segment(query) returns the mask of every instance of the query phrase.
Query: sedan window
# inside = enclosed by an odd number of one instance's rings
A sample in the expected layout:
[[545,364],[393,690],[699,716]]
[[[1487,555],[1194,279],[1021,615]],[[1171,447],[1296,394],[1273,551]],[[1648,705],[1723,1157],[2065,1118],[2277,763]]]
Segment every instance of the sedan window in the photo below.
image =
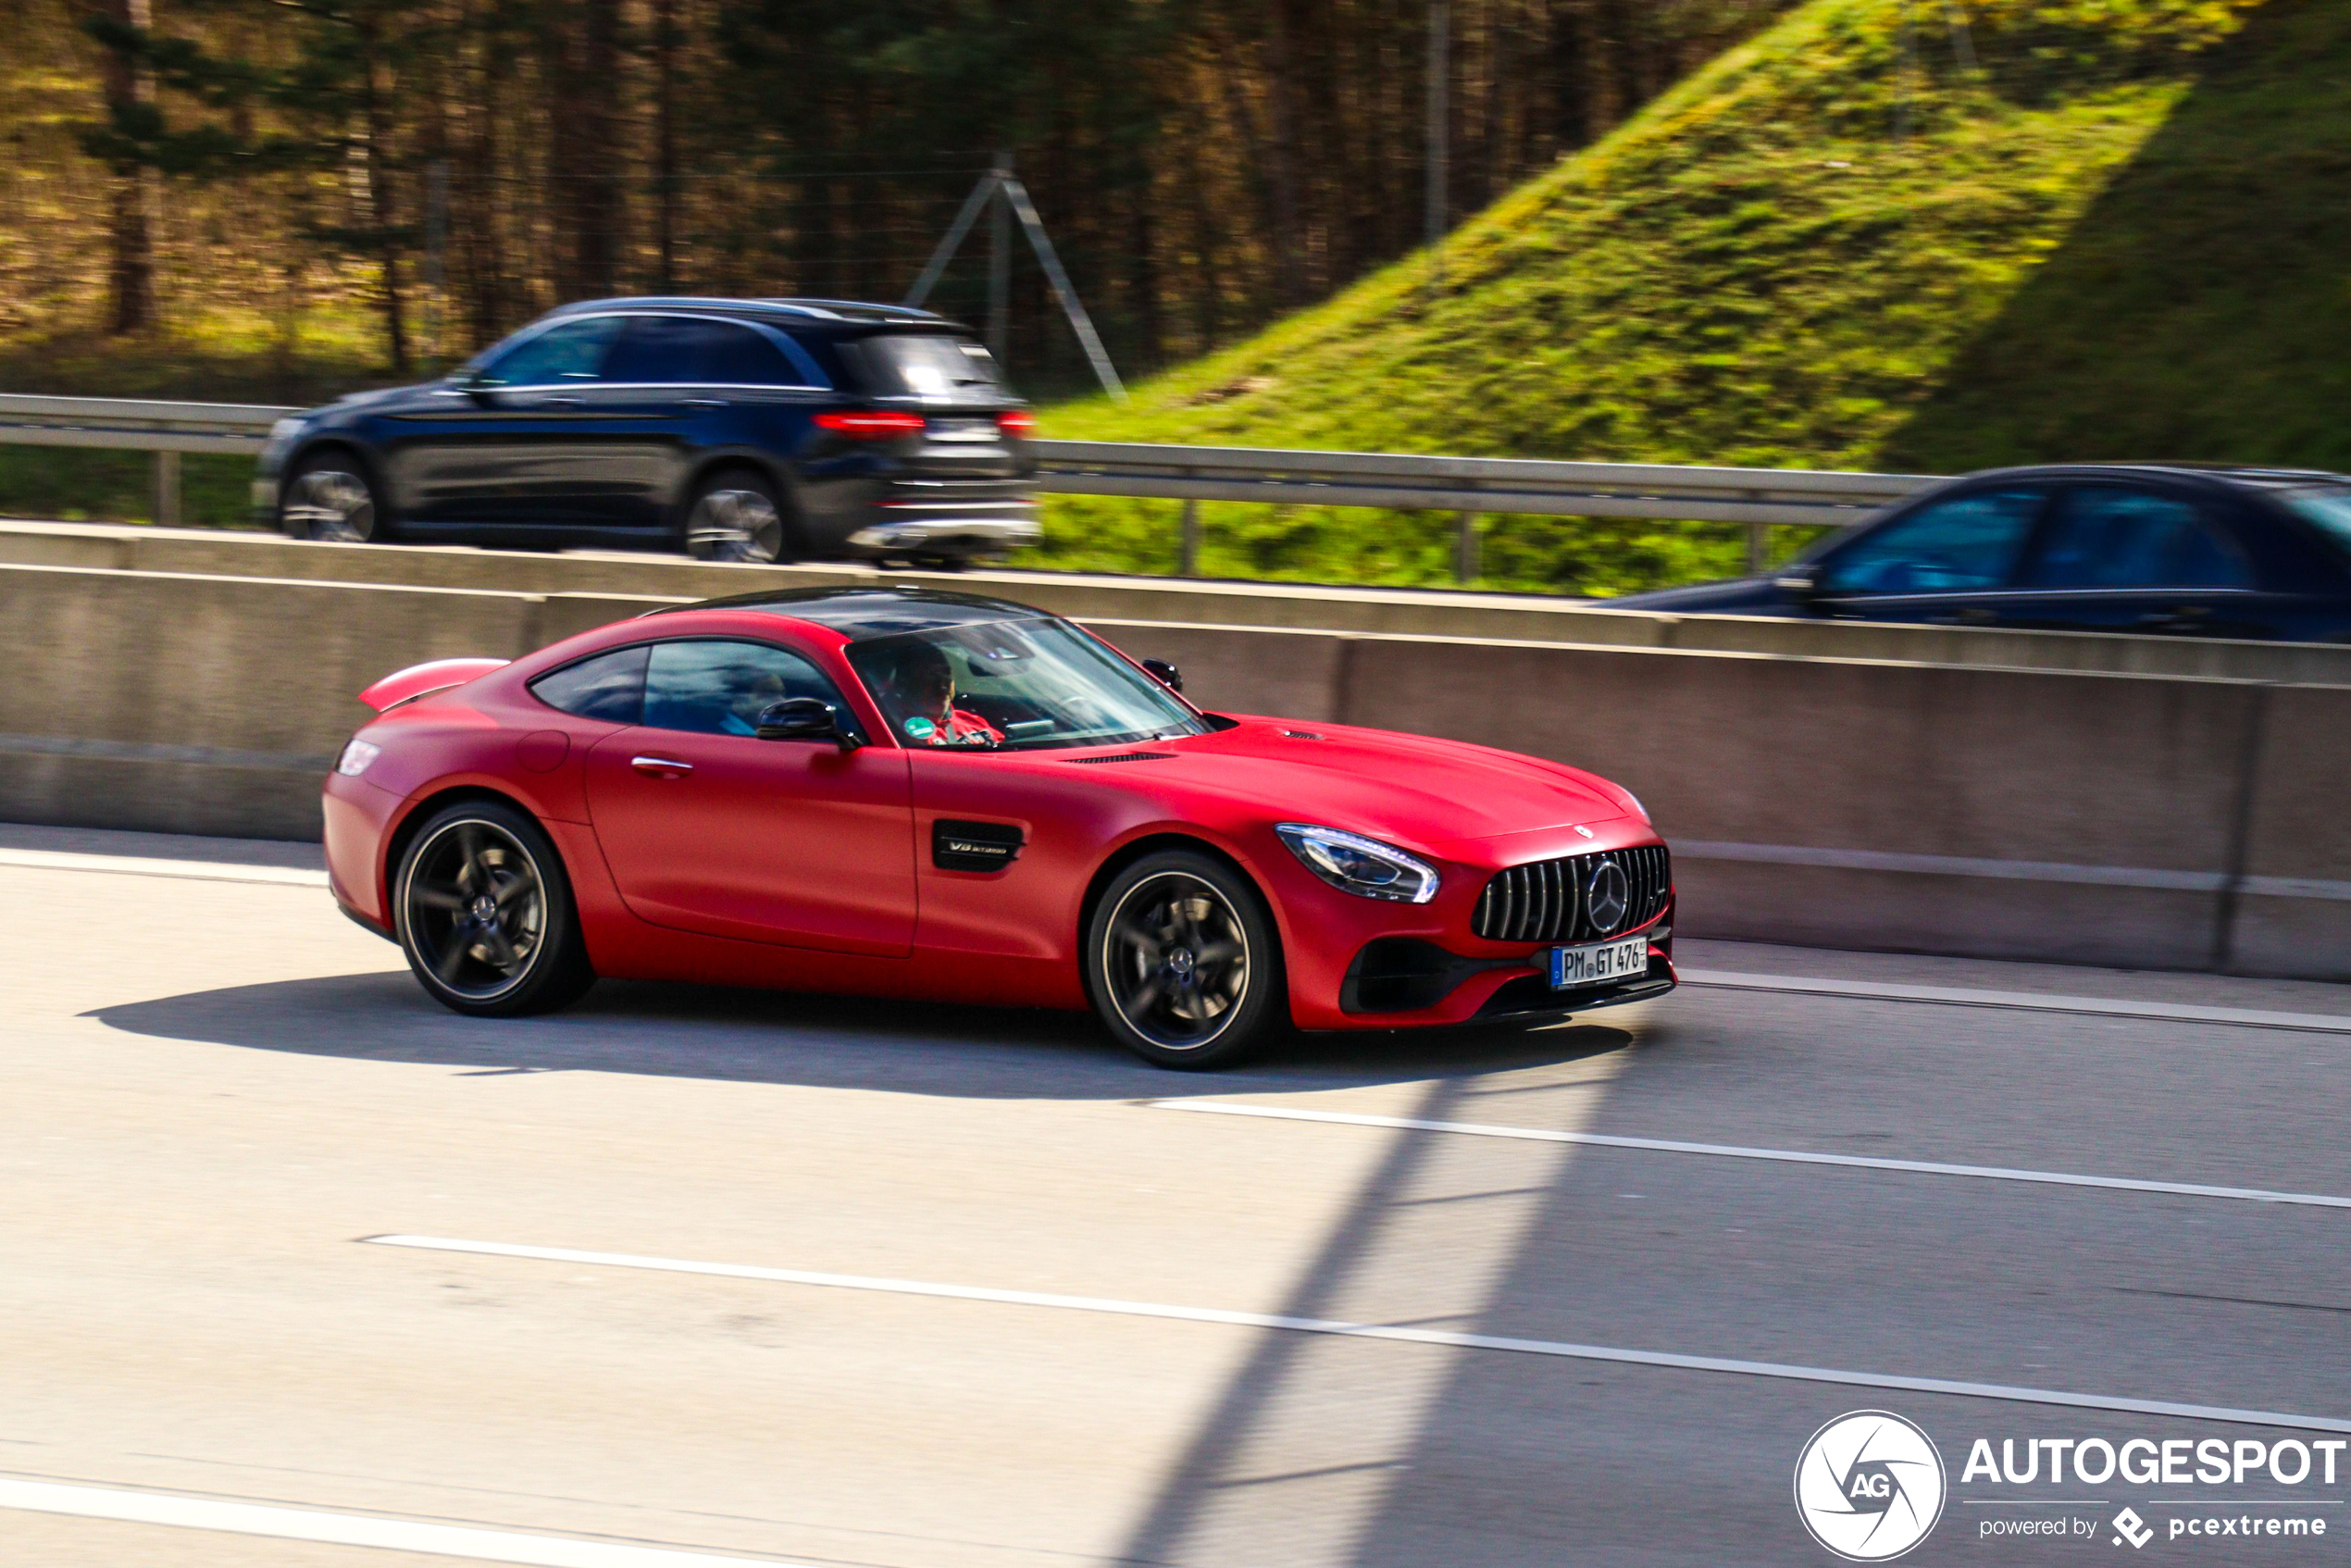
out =
[[608,349],[618,335],[623,321],[618,317],[598,317],[557,325],[493,355],[474,377],[476,384],[491,387],[516,387],[576,383],[596,380]]
[[1932,503],[1869,531],[1829,555],[1819,583],[1822,592],[1899,594],[1993,590],[2006,586],[2026,539],[2046,501],[2046,492],[2034,487],[1974,492]]
[[2043,589],[2233,588],[2250,586],[2252,577],[2246,562],[2190,501],[2178,497],[2125,486],[2084,486],[2067,492],[2057,517],[2027,575],[2027,586]]
[[531,681],[529,691],[543,703],[561,711],[583,717],[630,726],[638,724],[642,714],[648,647],[641,645],[594,656],[570,665]]
[[[831,681],[807,658],[771,644],[721,640],[691,640],[654,644],[646,678],[645,727],[676,730],[748,736],[755,734],[760,714],[773,703],[792,697],[815,697],[840,706],[840,696]],[[844,725],[855,723],[844,706],[840,707]]]

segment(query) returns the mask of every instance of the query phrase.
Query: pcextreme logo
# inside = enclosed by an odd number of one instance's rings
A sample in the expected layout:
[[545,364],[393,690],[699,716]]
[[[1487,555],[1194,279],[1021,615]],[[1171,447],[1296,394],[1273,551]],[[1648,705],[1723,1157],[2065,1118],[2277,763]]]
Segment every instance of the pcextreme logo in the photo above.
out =
[[1941,1517],[1947,1495],[1947,1476],[1940,1455],[1922,1429],[1902,1417],[1882,1411],[1860,1411],[1839,1416],[1819,1428],[1803,1447],[1795,1471],[1795,1500],[1799,1516],[1813,1538],[1831,1553],[1851,1562],[1874,1562],[1898,1558],[1925,1538]]

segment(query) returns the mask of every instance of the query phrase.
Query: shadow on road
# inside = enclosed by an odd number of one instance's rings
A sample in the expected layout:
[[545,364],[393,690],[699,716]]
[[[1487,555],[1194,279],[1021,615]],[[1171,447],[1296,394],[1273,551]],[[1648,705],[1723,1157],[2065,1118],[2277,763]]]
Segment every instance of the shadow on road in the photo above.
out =
[[1300,1037],[1240,1069],[1196,1076],[1141,1064],[1109,1041],[1087,1014],[630,982],[603,982],[577,1008],[544,1017],[487,1021],[455,1016],[429,1001],[404,971],[382,971],[220,989],[99,1009],[89,1015],[127,1033],[288,1052],[478,1068],[484,1073],[595,1071],[983,1098],[1115,1099],[1291,1088],[1326,1089],[1485,1074],[1573,1060],[1622,1048],[1629,1039],[1622,1030],[1581,1024],[1536,1029],[1501,1027],[1408,1034]]

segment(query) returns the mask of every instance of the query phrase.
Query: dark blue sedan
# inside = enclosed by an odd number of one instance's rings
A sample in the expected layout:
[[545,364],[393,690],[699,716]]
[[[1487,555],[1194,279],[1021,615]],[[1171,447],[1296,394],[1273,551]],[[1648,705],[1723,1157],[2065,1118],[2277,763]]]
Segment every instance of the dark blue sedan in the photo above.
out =
[[1972,474],[1919,493],[1866,525],[1822,541],[1791,565],[1765,577],[1626,596],[1615,605],[1686,613],[1808,616],[2046,629],[2314,641],[2351,641],[2351,479],[2332,473],[2165,465],[2042,466]]
[[591,301],[554,311],[438,382],[350,396],[278,426],[260,459],[255,514],[298,538],[355,541],[405,540],[534,545],[589,543],[681,547],[702,558],[765,562],[847,556],[947,566],[997,555],[1038,539],[1027,440],[1034,419],[1003,382],[987,348],[943,318],[920,311],[845,302],[662,298]]

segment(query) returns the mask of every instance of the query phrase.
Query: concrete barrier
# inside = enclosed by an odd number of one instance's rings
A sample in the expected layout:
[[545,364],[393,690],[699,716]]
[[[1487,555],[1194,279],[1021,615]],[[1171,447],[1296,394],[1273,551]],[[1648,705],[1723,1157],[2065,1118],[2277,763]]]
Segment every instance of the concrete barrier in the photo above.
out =
[[[2340,780],[2351,765],[2351,688],[1717,653],[1085,617],[1130,653],[1174,658],[1205,705],[1440,734],[1592,766],[1641,793],[1676,849],[1684,931],[1699,935],[2121,964],[2345,977],[2351,970],[2351,842],[2336,825]],[[352,694],[389,669],[435,656],[517,653],[665,601],[17,565],[0,567],[0,651],[15,678],[0,686],[0,819],[297,839],[317,833],[318,775],[363,713]]]
[[[1758,617],[1689,616],[1613,609],[1600,604],[1547,596],[1005,571],[955,574],[889,573],[892,580],[1002,595],[1071,616],[1176,624],[1245,626],[1448,638],[1459,637],[2020,668],[2064,669],[2351,685],[2351,647]],[[295,541],[263,533],[0,520],[0,562],[409,585],[538,594],[632,594],[699,599],[767,589],[875,579],[872,568],[849,565],[765,566],[697,563],[676,555],[608,552],[532,553],[442,546],[361,546]]]
[[0,685],[0,819],[264,838],[315,838],[319,830],[318,780],[344,739],[367,716],[355,694],[390,669],[436,657],[473,654],[513,656],[655,602],[0,565],[0,656],[9,675]]
[[2276,687],[2264,691],[2260,746],[2242,823],[2245,876],[2235,893],[2223,966],[2238,972],[2351,981],[2351,807],[2346,807],[2346,780],[2351,780],[2351,688]]

